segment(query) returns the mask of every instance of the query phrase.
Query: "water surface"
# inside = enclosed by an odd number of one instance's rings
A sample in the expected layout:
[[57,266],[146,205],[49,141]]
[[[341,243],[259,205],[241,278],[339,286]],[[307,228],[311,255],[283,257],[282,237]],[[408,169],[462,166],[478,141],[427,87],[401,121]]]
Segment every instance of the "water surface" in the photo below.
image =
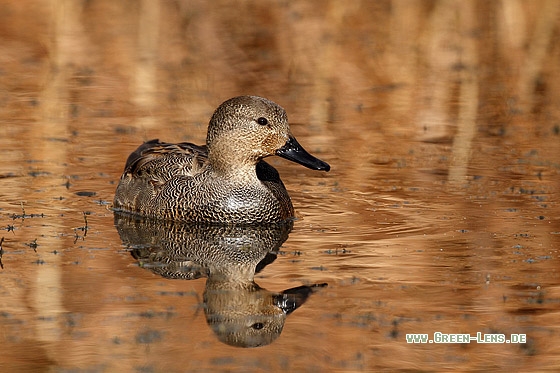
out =
[[[234,7],[226,2],[141,2],[136,6],[105,1],[4,4],[1,17],[0,90],[0,235],[3,239],[0,275],[0,369],[12,371],[282,371],[508,370],[557,370],[560,366],[558,315],[560,298],[559,253],[560,111],[559,46],[553,35],[559,30],[557,2],[355,2],[341,6],[338,1],[262,2],[245,1]],[[273,252],[275,259],[255,273],[242,272],[263,290],[261,300],[290,289],[321,284],[285,318],[280,335],[261,347],[241,348],[223,343],[206,318],[208,278],[180,279],[163,276],[133,251],[144,248],[121,239],[110,206],[127,155],[145,140],[204,142],[207,122],[214,108],[227,98],[242,94],[263,95],[286,108],[295,136],[306,149],[332,165],[331,173],[315,172],[276,157],[268,160],[278,169],[290,193],[298,218],[288,236]],[[407,343],[407,333],[439,333],[526,335],[526,343]],[[229,242],[242,242],[243,236],[229,236]]]

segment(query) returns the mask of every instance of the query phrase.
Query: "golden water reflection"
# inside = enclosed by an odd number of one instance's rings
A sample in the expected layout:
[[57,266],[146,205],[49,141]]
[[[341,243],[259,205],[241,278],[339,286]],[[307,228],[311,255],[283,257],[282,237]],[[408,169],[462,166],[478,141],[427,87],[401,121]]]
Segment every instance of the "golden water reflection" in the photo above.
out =
[[[30,2],[3,1],[0,19],[0,234],[3,238],[0,277],[0,370],[21,371],[225,371],[508,370],[539,371],[560,369],[558,248],[560,244],[558,185],[560,181],[560,74],[558,33],[560,6],[556,0],[450,1],[239,1],[192,1],[132,2],[55,0]],[[241,94],[257,94],[277,102],[287,110],[294,134],[308,150],[333,166],[329,174],[319,174],[275,157],[269,160],[279,171],[292,199],[299,218],[274,263],[255,275],[254,282],[278,295],[283,289],[327,283],[286,319],[282,334],[272,343],[257,349],[238,349],[219,342],[200,311],[206,286],[204,279],[185,281],[167,279],[142,268],[122,245],[109,205],[126,158],[143,140],[204,142],[207,121],[218,103]],[[519,344],[407,344],[406,333],[526,334],[527,342]]]

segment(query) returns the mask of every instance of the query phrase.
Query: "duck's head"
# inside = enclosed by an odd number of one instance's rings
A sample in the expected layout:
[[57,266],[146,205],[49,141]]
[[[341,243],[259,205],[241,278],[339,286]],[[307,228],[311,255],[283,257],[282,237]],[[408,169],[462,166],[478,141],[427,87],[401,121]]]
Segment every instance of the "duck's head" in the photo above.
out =
[[262,97],[252,96],[239,96],[226,101],[217,108],[210,120],[206,142],[209,150],[209,156],[213,162],[224,164],[255,164],[263,158],[273,155],[277,155],[300,164],[311,169],[329,171],[331,167],[327,163],[309,154],[297,141],[291,133],[288,122],[287,115],[284,109],[275,103]]

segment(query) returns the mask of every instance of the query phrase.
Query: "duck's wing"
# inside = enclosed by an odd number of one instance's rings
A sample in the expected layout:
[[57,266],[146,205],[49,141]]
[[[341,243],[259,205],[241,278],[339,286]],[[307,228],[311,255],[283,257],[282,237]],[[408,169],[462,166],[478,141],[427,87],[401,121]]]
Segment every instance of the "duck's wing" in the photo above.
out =
[[206,146],[200,146],[189,143],[168,143],[160,142],[157,138],[144,143],[137,148],[128,158],[124,170],[123,177],[144,178],[149,178],[153,182],[160,183],[164,183],[172,177],[179,175],[193,176],[197,174],[206,167],[208,160]]

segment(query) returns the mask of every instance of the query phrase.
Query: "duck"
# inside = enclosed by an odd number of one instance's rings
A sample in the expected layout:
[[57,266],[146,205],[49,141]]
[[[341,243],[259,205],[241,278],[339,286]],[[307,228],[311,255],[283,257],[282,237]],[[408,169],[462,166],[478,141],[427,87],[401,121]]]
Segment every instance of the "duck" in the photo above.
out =
[[276,155],[314,170],[329,172],[330,165],[307,152],[299,143],[291,132],[286,111],[279,105],[265,98],[256,96],[238,96],[225,101],[215,110],[209,122],[205,145],[196,145],[188,142],[168,143],[156,139],[145,142],[129,155],[115,193],[112,210],[149,218],[196,223],[241,224],[275,223],[294,219],[294,209],[289,195],[276,169],[263,159]]

